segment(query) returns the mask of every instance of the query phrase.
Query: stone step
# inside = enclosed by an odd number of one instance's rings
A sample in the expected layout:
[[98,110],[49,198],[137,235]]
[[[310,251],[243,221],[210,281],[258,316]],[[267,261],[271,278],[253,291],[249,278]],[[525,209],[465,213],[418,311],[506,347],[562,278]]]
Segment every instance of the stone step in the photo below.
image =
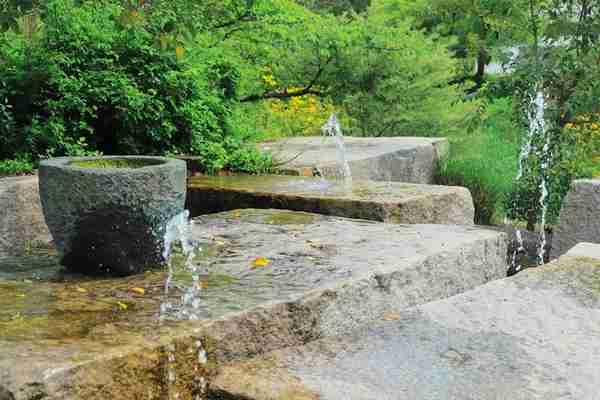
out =
[[[195,262],[208,266],[209,273],[201,274],[203,293],[200,321],[158,321],[160,305],[167,299],[177,304],[191,282],[191,274],[175,264],[170,296],[164,294],[165,272],[160,271],[119,279],[92,279],[48,273],[52,267],[45,264],[36,272],[26,268],[12,277],[0,273],[0,392],[11,393],[15,399],[162,399],[179,392],[181,398],[192,398],[200,378],[211,379],[219,365],[284,348],[302,345],[321,338],[343,335],[374,324],[393,312],[460,293],[505,275],[505,234],[467,226],[385,224],[290,211],[250,209],[203,216],[195,220],[193,235],[204,247]],[[199,342],[208,351],[208,364],[198,362]]]
[[395,223],[416,224],[449,224],[472,225],[474,220],[474,207],[470,193],[467,188],[393,182],[357,181],[347,184],[340,181],[309,177],[266,175],[260,176],[241,175],[220,177],[208,176],[195,176],[189,179],[186,209],[191,211],[193,216],[242,208],[275,208],[318,213],[322,214]]
[[[393,181],[428,184],[434,183],[437,170],[440,159],[448,153],[449,145],[446,138],[399,137],[363,138],[357,137],[344,137],[346,152],[345,157],[349,164],[353,178],[359,180]],[[272,153],[282,172],[295,175],[313,176],[318,169],[326,177],[334,177],[340,175],[338,148],[333,138],[317,137],[295,137],[261,144],[261,148]]]
[[600,372],[600,245],[580,244],[557,261],[540,268],[527,270],[514,277],[496,281],[459,295],[383,316],[378,324],[353,334],[316,341],[304,346],[276,351],[253,359],[232,363],[221,368],[211,387],[211,398],[257,400],[288,399],[319,400],[342,399],[350,400],[443,399],[463,400],[510,399],[521,400],[544,399],[597,399]]

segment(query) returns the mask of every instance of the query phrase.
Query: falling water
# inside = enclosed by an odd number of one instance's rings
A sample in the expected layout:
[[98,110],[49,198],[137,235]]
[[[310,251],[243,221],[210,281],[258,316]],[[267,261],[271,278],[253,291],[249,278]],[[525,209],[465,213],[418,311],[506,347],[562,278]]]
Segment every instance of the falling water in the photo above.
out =
[[[165,298],[160,307],[160,317],[161,321],[174,316],[178,319],[199,320],[202,303],[201,298],[200,266],[194,262],[194,256],[198,250],[197,246],[192,237],[192,222],[189,217],[189,211],[185,210],[171,219],[167,224],[164,236],[164,243],[163,258],[167,261],[168,271],[164,286]],[[173,304],[169,299],[169,292],[171,288],[173,277],[173,258],[174,247],[178,242],[181,247],[181,252],[185,260],[184,267],[192,274],[192,284],[186,288],[179,304]],[[167,360],[167,381],[170,386],[174,385],[177,379],[175,367],[175,345],[166,346]],[[200,376],[195,380],[196,392],[196,399],[202,399],[207,390],[207,384],[204,377]],[[201,341],[196,340],[197,363],[202,366],[207,363],[207,354]],[[169,393],[169,398],[174,400],[179,399],[179,393]]]
[[[534,140],[539,137],[542,138],[544,145],[541,151],[536,153],[541,160],[540,171],[541,181],[540,185],[541,195],[538,202],[542,210],[540,225],[541,232],[539,249],[538,250],[538,265],[542,265],[544,262],[547,240],[545,230],[548,204],[547,199],[549,194],[546,173],[549,164],[550,152],[550,135],[545,118],[545,98],[542,90],[538,89],[530,97],[527,111],[528,123],[529,127],[527,137],[521,149],[519,160],[518,170],[516,178],[517,183],[522,179],[524,171],[524,165],[534,149]],[[518,264],[517,258],[519,254],[525,251],[521,229],[516,229],[516,234],[518,246],[513,253],[512,260],[512,267],[516,273],[523,267]]]
[[341,178],[346,186],[351,186],[352,182],[352,176],[350,167],[347,158],[347,154],[342,129],[337,117],[337,113],[332,113],[328,120],[321,129],[324,136],[333,138],[337,147],[338,161],[340,166]]

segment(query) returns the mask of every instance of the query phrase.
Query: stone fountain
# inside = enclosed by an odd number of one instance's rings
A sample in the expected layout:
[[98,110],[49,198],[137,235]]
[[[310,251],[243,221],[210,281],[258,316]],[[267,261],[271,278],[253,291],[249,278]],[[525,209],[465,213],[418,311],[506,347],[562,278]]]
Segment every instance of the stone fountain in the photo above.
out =
[[41,162],[39,172],[40,195],[46,221],[62,259],[61,263],[72,271],[88,274],[131,275],[164,264],[163,249],[163,239],[165,227],[170,219],[183,212],[186,190],[186,165],[184,161],[160,157],[122,156],[57,158]]

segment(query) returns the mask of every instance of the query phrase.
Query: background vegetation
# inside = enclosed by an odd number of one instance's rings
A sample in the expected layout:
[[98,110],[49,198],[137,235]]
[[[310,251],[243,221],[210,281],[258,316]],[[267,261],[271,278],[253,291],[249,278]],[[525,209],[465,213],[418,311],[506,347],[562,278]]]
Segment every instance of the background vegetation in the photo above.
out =
[[[544,173],[550,184],[550,217],[555,217],[571,179],[599,173],[600,141],[600,47],[600,5],[590,1],[543,0],[146,0],[0,0],[0,175],[30,172],[43,157],[90,154],[191,154],[201,156],[208,173],[224,169],[259,173],[271,169],[271,159],[255,150],[252,142],[286,136],[315,135],[333,110],[340,113],[346,134],[366,136],[447,136],[452,142],[451,156],[443,164],[439,176],[442,183],[468,186],[474,195],[479,223],[501,222],[506,215],[525,221],[532,228],[540,219],[540,182]],[[543,152],[544,140],[533,141],[533,151],[523,162],[525,174],[522,180],[515,181],[521,145],[528,127],[527,115],[531,93],[541,89],[547,94],[551,144],[548,152]],[[505,74],[490,73],[489,64],[507,64]],[[540,165],[548,164],[548,172],[541,173]]]

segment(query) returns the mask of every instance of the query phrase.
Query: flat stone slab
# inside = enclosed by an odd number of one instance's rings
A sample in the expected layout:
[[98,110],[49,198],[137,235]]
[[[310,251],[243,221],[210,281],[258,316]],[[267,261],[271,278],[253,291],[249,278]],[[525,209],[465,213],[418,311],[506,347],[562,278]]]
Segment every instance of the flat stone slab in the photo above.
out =
[[[161,304],[169,300],[181,308],[181,297],[191,285],[192,275],[175,259],[169,295],[163,291],[167,272],[159,271],[118,279],[93,279],[61,274],[49,253],[34,267],[30,258],[20,269],[13,264],[0,277],[0,392],[10,392],[15,399],[139,399],[192,398],[200,379],[212,379],[220,364],[291,346],[298,346],[320,338],[344,334],[380,321],[388,313],[459,293],[505,275],[505,247],[504,234],[466,226],[385,224],[288,211],[250,209],[200,217],[195,220],[193,235],[203,246],[203,251],[196,255],[194,263],[204,267],[199,279],[203,292],[198,321],[180,321],[173,317],[159,320]],[[208,352],[208,362],[199,362],[198,350],[201,346]]]
[[47,244],[52,240],[45,222],[41,207],[37,176],[25,176],[21,177],[0,178],[0,255],[15,254],[23,254],[30,248],[42,243]]
[[310,212],[337,216],[395,223],[416,224],[449,224],[472,225],[474,220],[474,207],[470,193],[467,188],[414,184],[395,182],[353,181],[351,186],[338,181],[319,178],[271,175],[256,176],[243,175],[218,177],[210,176],[196,176],[188,179],[187,208],[193,216],[242,208],[271,208]]
[[553,238],[552,247],[552,257],[556,258],[565,253],[578,243],[585,242],[600,243],[600,179],[588,179],[586,180],[575,180],[571,185],[571,187],[565,199],[560,213],[559,222],[556,227]]
[[[440,158],[447,154],[449,147],[448,141],[443,138],[399,137],[371,138],[345,137],[346,159],[349,164],[353,178],[360,180],[393,181],[429,184],[434,183]],[[326,177],[339,177],[340,173],[338,148],[333,138],[319,137],[296,137],[283,139],[279,141],[262,143],[261,148],[272,153],[275,159],[280,165],[282,171],[293,175],[312,176],[318,170]]]
[[328,338],[300,347],[273,352],[267,355],[223,367],[211,386],[214,398],[275,399],[291,398],[305,399],[390,400],[401,399],[430,400],[543,399],[597,399],[600,371],[600,245],[584,245],[555,262],[539,268],[526,270],[514,277],[492,282],[463,294],[383,316],[380,324],[344,337]]

